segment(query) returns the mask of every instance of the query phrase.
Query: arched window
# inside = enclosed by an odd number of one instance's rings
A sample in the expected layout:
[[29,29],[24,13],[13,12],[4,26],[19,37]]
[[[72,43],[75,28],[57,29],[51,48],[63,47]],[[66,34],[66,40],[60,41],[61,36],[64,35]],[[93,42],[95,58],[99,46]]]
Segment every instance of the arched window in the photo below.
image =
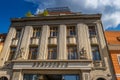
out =
[[8,78],[6,77],[1,77],[0,80],[8,80]]
[[99,80],[105,80],[107,79],[101,78],[96,79]]

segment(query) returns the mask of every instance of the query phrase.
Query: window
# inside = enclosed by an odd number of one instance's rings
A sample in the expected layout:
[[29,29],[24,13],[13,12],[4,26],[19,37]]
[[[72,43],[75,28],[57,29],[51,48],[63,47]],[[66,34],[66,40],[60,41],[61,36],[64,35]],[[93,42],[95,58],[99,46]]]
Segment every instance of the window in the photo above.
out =
[[68,49],[68,59],[77,59],[77,50],[76,46],[71,46],[73,47],[68,47],[67,51]]
[[95,60],[101,60],[99,49],[99,47],[97,46],[92,46],[92,52],[93,60],[97,61]]
[[29,53],[30,51],[29,55],[29,59],[37,59],[38,49],[38,47],[31,47]]
[[67,36],[75,36],[76,35],[75,26],[68,26],[67,29]]
[[48,59],[57,59],[57,47],[51,47],[53,48],[48,48]]
[[34,28],[33,33],[33,37],[40,37],[41,32],[41,28]]
[[80,80],[79,75],[63,75],[63,79],[61,80]]
[[19,39],[21,35],[21,29],[17,29],[16,31],[16,35],[15,38]]
[[24,78],[23,76],[24,79],[22,80],[80,80],[80,76],[77,74],[50,74],[46,75],[34,74],[24,74]]
[[10,50],[9,60],[12,60],[14,57],[16,51],[16,47],[11,47]]
[[89,29],[89,35],[91,36],[96,35],[96,31],[95,26],[90,26],[88,27]]
[[39,75],[35,74],[26,74],[25,73],[24,78],[23,80],[39,80]]
[[120,66],[120,55],[117,55],[118,59],[118,62]]
[[50,27],[50,37],[56,37],[58,34],[58,28],[56,27]]

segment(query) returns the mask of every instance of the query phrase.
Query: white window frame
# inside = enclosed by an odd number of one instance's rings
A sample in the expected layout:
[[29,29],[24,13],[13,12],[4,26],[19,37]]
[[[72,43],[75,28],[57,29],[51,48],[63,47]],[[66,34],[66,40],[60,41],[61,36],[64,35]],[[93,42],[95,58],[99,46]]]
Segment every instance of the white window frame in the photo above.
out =
[[117,54],[118,63],[120,66],[120,53],[118,56]]

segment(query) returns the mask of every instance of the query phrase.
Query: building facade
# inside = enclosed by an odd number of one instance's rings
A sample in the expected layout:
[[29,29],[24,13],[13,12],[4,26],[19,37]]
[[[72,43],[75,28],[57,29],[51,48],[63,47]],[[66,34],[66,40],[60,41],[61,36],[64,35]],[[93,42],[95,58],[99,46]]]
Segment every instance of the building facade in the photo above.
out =
[[101,15],[99,14],[68,14],[66,15],[62,13],[63,14],[57,15],[52,15],[35,17],[15,18],[11,19],[11,25],[4,45],[3,50],[0,57],[0,67],[1,65],[0,73],[1,73],[0,77],[1,79],[10,80],[115,80],[114,77],[112,67],[109,56],[104,36],[102,24],[101,19],[100,21]]
[[120,80],[120,31],[105,31],[105,34],[108,45],[109,50],[112,61],[114,67],[115,73],[117,80]]
[[0,52],[1,54],[2,50],[4,43],[6,36],[5,32],[4,34],[0,34]]

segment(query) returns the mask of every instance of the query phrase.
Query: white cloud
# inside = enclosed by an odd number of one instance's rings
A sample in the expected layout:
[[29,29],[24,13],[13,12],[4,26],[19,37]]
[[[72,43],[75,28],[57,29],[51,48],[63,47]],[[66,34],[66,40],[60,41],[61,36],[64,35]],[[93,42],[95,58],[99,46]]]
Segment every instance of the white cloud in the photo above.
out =
[[25,1],[34,3],[34,4],[38,5],[38,9],[36,9],[36,13],[46,8],[55,7],[67,6],[73,11],[75,11],[85,13],[102,13],[103,17],[102,15],[103,26],[104,24],[104,29],[111,27],[117,27],[120,23],[120,17],[119,19],[120,15],[120,0],[25,0]]

